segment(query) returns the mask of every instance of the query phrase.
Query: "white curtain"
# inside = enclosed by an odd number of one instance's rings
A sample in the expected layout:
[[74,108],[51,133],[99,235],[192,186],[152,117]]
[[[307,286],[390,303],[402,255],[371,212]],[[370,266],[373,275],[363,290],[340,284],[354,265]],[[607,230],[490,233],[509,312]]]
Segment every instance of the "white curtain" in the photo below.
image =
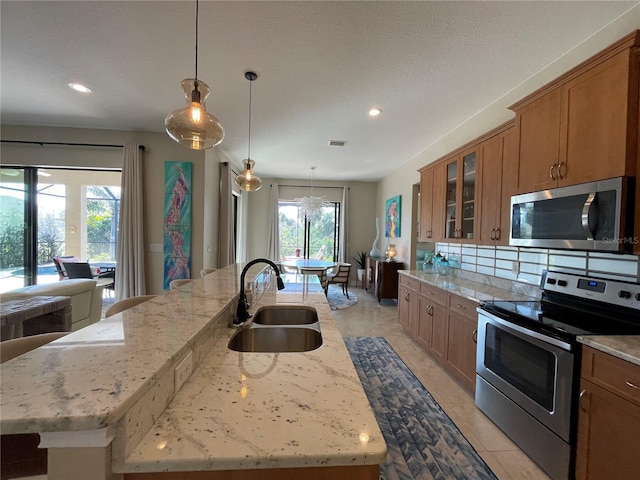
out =
[[121,187],[121,196],[119,222],[119,235],[116,255],[117,265],[115,277],[115,301],[123,299],[146,294],[144,251],[144,234],[143,211],[144,186],[142,150],[137,142],[127,142],[124,147]]
[[269,209],[269,214],[270,232],[268,240],[268,244],[267,257],[275,262],[279,262],[280,260],[279,222],[279,187],[277,183],[271,184],[271,189]]
[[348,263],[349,256],[348,249],[349,244],[348,231],[348,195],[349,189],[346,185],[343,189],[343,193],[341,202],[340,217],[340,224],[339,247],[338,261]]
[[236,262],[235,248],[234,223],[234,207],[232,187],[234,180],[234,174],[228,162],[224,162],[220,164],[220,189],[218,241],[219,241],[218,258],[218,267],[222,268]]

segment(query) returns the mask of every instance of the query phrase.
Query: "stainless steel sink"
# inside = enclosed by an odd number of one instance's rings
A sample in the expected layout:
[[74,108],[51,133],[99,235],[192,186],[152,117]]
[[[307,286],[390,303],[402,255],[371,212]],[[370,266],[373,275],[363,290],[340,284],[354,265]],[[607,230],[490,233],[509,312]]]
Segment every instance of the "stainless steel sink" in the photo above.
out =
[[235,351],[244,352],[269,353],[300,352],[305,352],[314,350],[318,348],[322,345],[322,334],[316,329],[312,328],[285,326],[280,327],[262,328],[257,327],[239,330],[233,336],[229,341],[228,348]]
[[262,325],[310,325],[318,322],[318,317],[317,312],[313,307],[294,305],[276,305],[272,306],[267,306],[260,308],[254,315],[252,323]]

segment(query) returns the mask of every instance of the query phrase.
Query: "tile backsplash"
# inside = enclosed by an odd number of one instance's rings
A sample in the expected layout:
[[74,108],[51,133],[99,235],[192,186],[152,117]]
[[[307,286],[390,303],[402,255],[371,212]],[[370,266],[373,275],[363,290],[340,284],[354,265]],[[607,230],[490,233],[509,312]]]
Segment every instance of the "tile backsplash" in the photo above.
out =
[[640,283],[640,257],[633,255],[578,251],[512,247],[441,243],[437,243],[436,250],[447,256],[454,267],[459,267],[462,271],[483,274],[534,285],[539,285],[543,269],[551,270]]

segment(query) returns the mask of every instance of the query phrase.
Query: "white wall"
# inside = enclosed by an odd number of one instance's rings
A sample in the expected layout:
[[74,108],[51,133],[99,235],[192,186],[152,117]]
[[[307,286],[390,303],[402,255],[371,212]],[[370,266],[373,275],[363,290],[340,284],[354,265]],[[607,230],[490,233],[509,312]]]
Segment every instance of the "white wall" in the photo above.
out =
[[411,221],[412,184],[419,182],[418,169],[432,162],[516,116],[508,107],[516,102],[636,29],[640,28],[640,4],[634,8],[531,77],[485,108],[433,144],[427,146],[410,159],[397,159],[398,163],[405,162],[379,183],[376,205],[376,214],[384,219],[385,200],[398,194],[402,195],[402,236],[395,241],[398,254],[397,259],[408,264],[410,259],[411,237],[416,231]]

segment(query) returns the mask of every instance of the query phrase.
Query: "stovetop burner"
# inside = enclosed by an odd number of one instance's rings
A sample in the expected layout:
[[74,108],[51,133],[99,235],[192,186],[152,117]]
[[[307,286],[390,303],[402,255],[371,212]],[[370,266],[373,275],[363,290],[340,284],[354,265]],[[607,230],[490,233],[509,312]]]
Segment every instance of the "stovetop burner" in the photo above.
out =
[[543,292],[541,301],[498,301],[481,303],[481,308],[503,319],[533,330],[544,332],[562,340],[574,341],[578,335],[640,335],[640,284],[600,279],[596,279],[555,272],[545,272],[541,284]]

